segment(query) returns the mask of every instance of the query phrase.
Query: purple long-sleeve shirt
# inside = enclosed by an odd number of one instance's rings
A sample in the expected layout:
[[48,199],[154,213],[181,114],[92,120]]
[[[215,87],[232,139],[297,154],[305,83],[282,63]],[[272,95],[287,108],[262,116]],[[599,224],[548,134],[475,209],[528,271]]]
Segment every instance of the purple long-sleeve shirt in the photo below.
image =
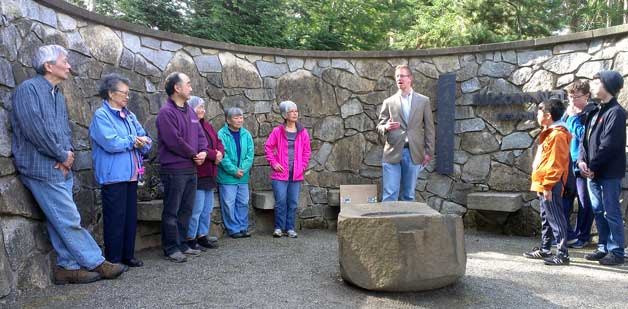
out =
[[184,109],[179,109],[169,97],[166,103],[160,110],[157,117],[156,124],[158,135],[158,146],[159,160],[162,170],[174,171],[189,170],[196,171],[193,157],[199,152],[208,150],[207,141],[202,130],[198,117],[190,107],[185,103]]

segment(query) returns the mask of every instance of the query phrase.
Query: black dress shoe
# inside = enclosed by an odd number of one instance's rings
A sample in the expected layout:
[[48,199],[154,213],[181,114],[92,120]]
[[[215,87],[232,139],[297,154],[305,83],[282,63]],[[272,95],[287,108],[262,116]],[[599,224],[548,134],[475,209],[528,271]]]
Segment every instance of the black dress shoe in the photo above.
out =
[[214,249],[218,248],[218,243],[214,241],[210,241],[208,237],[204,236],[197,238],[197,242],[199,246],[209,249]]
[[135,258],[131,258],[133,259],[123,261],[123,265],[124,264],[130,267],[142,267],[144,264],[142,260]]
[[186,241],[186,245],[187,244],[189,248],[196,250],[201,250],[199,251],[205,252],[207,249],[204,247],[199,245],[196,239],[192,239],[194,240],[190,240]]
[[619,256],[612,253],[609,253],[603,258],[599,260],[599,264],[604,265],[610,266],[619,265],[623,265],[625,261],[625,260],[624,256]]

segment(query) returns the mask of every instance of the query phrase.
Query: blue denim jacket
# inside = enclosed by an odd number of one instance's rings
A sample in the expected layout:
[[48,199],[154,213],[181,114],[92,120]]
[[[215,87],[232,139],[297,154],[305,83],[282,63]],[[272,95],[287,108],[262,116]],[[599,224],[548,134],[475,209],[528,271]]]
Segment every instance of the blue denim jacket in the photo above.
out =
[[135,115],[125,108],[123,110],[126,116],[122,118],[119,111],[113,110],[105,99],[102,106],[94,114],[89,130],[90,136],[92,143],[92,157],[94,168],[95,178],[100,185],[112,183],[130,181],[134,175],[136,170],[133,156],[136,156],[137,162],[141,163],[143,155],[149,152],[151,148],[151,144],[147,144],[140,150],[134,148],[135,140],[136,136],[148,136],[138,121]]

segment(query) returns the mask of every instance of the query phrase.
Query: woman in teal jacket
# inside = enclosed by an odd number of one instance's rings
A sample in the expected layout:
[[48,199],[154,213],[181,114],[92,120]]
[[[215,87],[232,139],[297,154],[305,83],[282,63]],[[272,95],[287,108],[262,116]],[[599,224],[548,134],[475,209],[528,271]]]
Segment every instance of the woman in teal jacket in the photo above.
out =
[[143,262],[134,257],[137,214],[137,186],[143,175],[142,161],[144,155],[150,151],[152,142],[133,113],[127,109],[129,98],[129,79],[116,74],[111,74],[103,77],[99,92],[104,104],[94,114],[89,130],[92,146],[92,156],[96,180],[101,187],[104,232],[105,258],[112,263],[123,263],[131,267],[143,266]]
[[224,146],[225,154],[219,166],[217,178],[217,182],[219,185],[219,193],[223,222],[228,234],[234,238],[251,237],[248,228],[248,211],[249,191],[248,182],[250,174],[250,170],[253,165],[254,157],[254,146],[252,136],[249,131],[242,127],[244,119],[242,109],[235,107],[225,110],[226,125],[218,131],[218,136]]

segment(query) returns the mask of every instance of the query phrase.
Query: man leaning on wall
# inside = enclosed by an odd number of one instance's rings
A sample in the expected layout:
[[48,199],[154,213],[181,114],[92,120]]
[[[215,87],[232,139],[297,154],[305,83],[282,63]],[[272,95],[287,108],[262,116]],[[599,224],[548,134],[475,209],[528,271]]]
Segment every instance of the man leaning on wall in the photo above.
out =
[[395,70],[395,76],[396,84],[399,90],[396,94],[384,100],[380,113],[377,128],[378,132],[383,135],[385,142],[382,161],[383,173],[383,201],[414,201],[416,185],[418,175],[431,160],[434,154],[435,133],[431,107],[429,98],[413,91],[412,87],[413,77],[412,70],[406,65],[398,65]]
[[58,84],[69,78],[71,66],[68,62],[66,49],[58,45],[47,45],[37,49],[32,60],[32,65],[36,72],[36,76],[21,83],[13,94],[11,118],[13,133],[12,148],[15,164],[24,185],[30,190],[46,217],[48,231],[52,245],[57,255],[57,266],[54,271],[54,280],[56,284],[93,282],[102,278],[109,279],[116,278],[128,268],[124,265],[107,262],[102,255],[102,251],[87,230],[81,227],[80,216],[72,196],[73,178],[71,170],[74,160],[67,108],[63,94],[59,91]]

